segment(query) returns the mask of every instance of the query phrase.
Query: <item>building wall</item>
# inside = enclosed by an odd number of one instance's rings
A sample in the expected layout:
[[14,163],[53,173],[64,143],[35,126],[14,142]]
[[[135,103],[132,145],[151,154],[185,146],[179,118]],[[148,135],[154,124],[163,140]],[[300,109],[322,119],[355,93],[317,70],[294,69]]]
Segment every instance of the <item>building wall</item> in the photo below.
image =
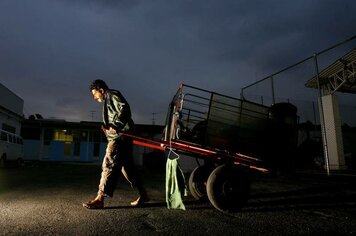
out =
[[23,112],[23,99],[18,96],[7,88],[2,84],[0,82],[0,97],[1,105],[5,108],[14,113],[20,116],[22,116]]
[[3,84],[0,83],[0,129],[3,129],[10,132],[20,135],[21,123],[22,118],[23,120],[23,105],[24,103],[22,99],[3,85]]
[[341,124],[341,119],[339,109],[337,96],[333,94],[321,97],[323,106],[326,140],[324,140],[324,144],[327,144],[328,158],[329,160],[330,170],[341,170],[346,168],[345,163],[343,146]]
[[[106,146],[107,142],[105,137],[100,130],[100,122],[66,122],[62,120],[55,121],[53,120],[39,119],[41,120],[24,120],[22,131],[22,135],[24,139],[24,152],[25,160],[56,161],[69,161],[92,162],[101,162],[105,154]],[[136,165],[143,165],[143,155],[153,150],[139,146],[134,145],[133,156],[134,154],[134,161]],[[150,126],[143,126],[138,125],[140,130],[142,135],[152,137],[158,140],[161,136],[161,131],[159,127],[158,132]]]

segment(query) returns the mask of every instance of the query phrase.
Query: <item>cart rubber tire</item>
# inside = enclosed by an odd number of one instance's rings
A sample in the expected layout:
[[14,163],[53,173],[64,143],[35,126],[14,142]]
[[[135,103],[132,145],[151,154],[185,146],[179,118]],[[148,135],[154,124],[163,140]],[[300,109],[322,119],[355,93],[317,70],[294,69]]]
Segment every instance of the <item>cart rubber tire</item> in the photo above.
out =
[[206,188],[207,180],[211,172],[212,168],[206,165],[201,165],[203,166],[196,167],[192,172],[190,175],[189,180],[189,190],[192,196],[197,200],[207,200],[207,192]]
[[243,206],[245,206],[248,200],[250,192],[250,180],[248,175],[248,171],[244,168],[238,166],[228,165],[221,165],[216,168],[210,175],[208,179],[207,186],[207,193],[209,200],[214,207],[219,210],[223,212],[235,212],[241,210]]

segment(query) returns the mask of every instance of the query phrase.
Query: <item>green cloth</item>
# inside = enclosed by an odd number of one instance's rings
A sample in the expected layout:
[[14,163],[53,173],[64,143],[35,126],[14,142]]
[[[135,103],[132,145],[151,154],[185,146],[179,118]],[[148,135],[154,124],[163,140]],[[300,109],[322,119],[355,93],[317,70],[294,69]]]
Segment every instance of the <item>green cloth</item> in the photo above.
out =
[[178,163],[178,158],[173,159],[167,158],[166,167],[166,196],[167,208],[170,209],[180,209],[185,210],[185,208],[182,197],[187,196],[187,192],[184,175]]

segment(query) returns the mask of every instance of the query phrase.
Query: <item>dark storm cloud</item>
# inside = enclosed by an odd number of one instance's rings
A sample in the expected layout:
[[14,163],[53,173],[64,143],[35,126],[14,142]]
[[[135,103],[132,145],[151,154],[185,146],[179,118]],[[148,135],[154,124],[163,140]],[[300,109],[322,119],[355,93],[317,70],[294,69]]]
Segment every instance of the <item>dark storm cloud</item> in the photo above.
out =
[[154,1],[124,0],[120,1],[78,0],[37,1],[3,0],[0,5],[0,81],[25,100],[25,114],[41,113],[45,117],[56,117],[71,120],[90,120],[95,109],[95,119],[100,119],[100,105],[93,102],[88,87],[91,81],[98,78],[106,80],[109,85],[122,91],[131,104],[135,120],[140,123],[149,123],[152,117],[151,112],[159,113],[156,118],[163,121],[169,101],[181,82],[232,95],[238,95],[241,87],[314,53],[355,34],[353,28],[356,21],[354,11],[356,4],[353,0],[335,1],[331,0],[275,1],[214,1],[210,0],[198,1],[187,0],[171,1],[158,0]]

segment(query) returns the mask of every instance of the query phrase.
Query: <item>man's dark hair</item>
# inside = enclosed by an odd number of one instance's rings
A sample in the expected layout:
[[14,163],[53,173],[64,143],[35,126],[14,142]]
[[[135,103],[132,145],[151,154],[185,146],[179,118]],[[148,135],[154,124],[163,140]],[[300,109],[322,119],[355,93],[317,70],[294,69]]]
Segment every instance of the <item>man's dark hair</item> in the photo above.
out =
[[95,90],[103,89],[105,91],[109,89],[107,85],[103,80],[98,79],[94,81],[93,81],[91,85],[90,86],[90,90],[96,89]]

